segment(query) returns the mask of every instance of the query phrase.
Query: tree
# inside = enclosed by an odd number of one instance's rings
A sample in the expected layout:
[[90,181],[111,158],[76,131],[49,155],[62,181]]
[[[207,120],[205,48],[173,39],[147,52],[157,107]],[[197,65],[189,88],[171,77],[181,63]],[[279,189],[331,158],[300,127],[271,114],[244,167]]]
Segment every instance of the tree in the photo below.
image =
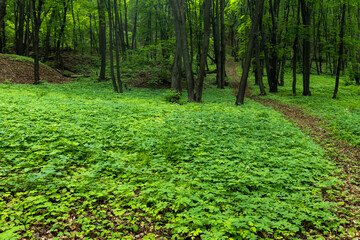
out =
[[256,0],[255,14],[254,15],[250,32],[249,40],[247,44],[246,54],[245,61],[242,74],[241,79],[239,90],[236,97],[236,101],[235,105],[244,104],[244,100],[247,82],[249,71],[250,69],[251,59],[253,52],[253,48],[255,44],[256,36],[257,36],[259,27],[261,23],[264,6],[264,0]]
[[34,51],[34,84],[40,84],[39,65],[39,34],[41,23],[42,23],[41,18],[42,8],[43,4],[43,0],[33,0],[32,3],[33,12],[34,32],[34,45],[33,43]]
[[184,5],[184,0],[170,0],[170,3],[173,10],[174,20],[174,24],[176,35],[176,40],[180,47],[181,45],[181,52],[177,53],[182,55],[184,65],[187,82],[188,100],[190,102],[195,102],[194,87],[194,83],[192,67],[190,64],[190,60],[189,56],[187,38],[185,14]]
[[311,96],[310,88],[310,84],[311,62],[311,49],[310,36],[311,18],[311,14],[310,1],[306,0],[299,0],[301,11],[302,18],[305,32],[305,35],[303,41],[303,95],[306,96]]
[[205,66],[206,64],[209,47],[210,29],[210,20],[211,4],[211,0],[204,0],[204,35],[201,55],[200,62],[198,77],[196,84],[196,102],[200,102],[202,101],[202,97],[203,85],[205,74]]
[[347,4],[343,3],[341,9],[342,15],[341,19],[340,34],[340,38],[339,51],[337,68],[336,73],[336,78],[335,87],[333,95],[333,99],[335,99],[337,96],[339,85],[339,81],[341,68],[341,64],[343,59],[344,41],[344,33],[345,19],[346,9],[346,5]]
[[6,43],[5,28],[5,22],[6,8],[6,4],[7,4],[6,0],[0,0],[0,53],[3,53],[5,48]]
[[98,3],[99,24],[99,49],[101,60],[101,65],[100,70],[99,81],[105,81],[106,79],[105,75],[106,65],[106,30],[105,1],[103,0],[99,0]]

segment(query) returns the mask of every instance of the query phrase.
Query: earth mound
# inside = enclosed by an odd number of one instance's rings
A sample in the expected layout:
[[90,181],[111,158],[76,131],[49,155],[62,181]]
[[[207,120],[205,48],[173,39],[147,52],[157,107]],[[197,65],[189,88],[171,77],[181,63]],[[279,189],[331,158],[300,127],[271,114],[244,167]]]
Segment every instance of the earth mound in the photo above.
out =
[[[32,84],[34,81],[34,70],[33,59],[21,56],[13,55],[8,55],[0,54],[0,83],[8,81],[12,83],[21,84]],[[40,64],[40,80],[50,83],[62,83],[71,81],[71,79],[63,76],[62,74],[51,68],[43,64]]]

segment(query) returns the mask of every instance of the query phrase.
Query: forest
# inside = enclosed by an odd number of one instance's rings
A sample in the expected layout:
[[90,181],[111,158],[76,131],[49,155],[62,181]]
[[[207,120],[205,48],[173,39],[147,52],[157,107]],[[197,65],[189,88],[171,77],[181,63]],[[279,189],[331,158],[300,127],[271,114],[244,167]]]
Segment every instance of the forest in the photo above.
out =
[[315,239],[360,239],[360,0],[5,0],[0,0],[0,239]]

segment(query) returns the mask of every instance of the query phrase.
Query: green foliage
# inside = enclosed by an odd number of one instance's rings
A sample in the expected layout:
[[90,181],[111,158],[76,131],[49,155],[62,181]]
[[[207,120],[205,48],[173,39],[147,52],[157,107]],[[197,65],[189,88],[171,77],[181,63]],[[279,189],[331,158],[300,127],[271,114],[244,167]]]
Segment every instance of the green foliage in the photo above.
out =
[[[265,98],[270,98],[305,109],[305,110],[311,114],[319,117],[329,123],[327,127],[331,129],[336,136],[340,138],[348,141],[355,146],[360,146],[360,100],[360,87],[348,83],[347,76],[342,76],[340,83],[338,98],[334,99],[331,98],[333,93],[335,82],[335,77],[324,75],[320,76],[316,75],[311,76],[311,88],[312,96],[310,97],[296,96],[291,96],[292,90],[292,75],[289,73],[285,75],[285,86],[279,89],[279,93],[274,94],[270,94]],[[301,92],[301,81],[298,85],[298,92]],[[301,75],[298,75],[298,79],[301,79]],[[257,88],[253,87],[258,91]]]
[[68,84],[58,85],[43,84],[39,86],[0,85],[0,186],[0,236],[7,239],[32,238],[36,232],[49,238],[69,238],[106,239],[126,239],[143,232],[150,233],[143,239],[154,239],[160,233],[165,237],[170,234],[173,238],[234,239],[259,239],[269,235],[276,239],[293,237],[296,233],[305,232],[309,229],[332,231],[340,224],[332,212],[330,203],[322,201],[321,190],[330,188],[337,182],[329,177],[334,167],[323,158],[323,151],[289,122],[271,109],[249,101],[244,107],[234,107],[230,90],[219,91],[212,89],[205,90],[204,104],[170,104],[163,99],[169,93],[164,90],[134,89],[121,95],[112,94],[110,83],[94,83],[88,79]]
[[178,92],[174,90],[168,90],[166,96],[165,94],[165,99],[167,102],[174,103],[179,103],[179,101],[181,98],[181,93]]

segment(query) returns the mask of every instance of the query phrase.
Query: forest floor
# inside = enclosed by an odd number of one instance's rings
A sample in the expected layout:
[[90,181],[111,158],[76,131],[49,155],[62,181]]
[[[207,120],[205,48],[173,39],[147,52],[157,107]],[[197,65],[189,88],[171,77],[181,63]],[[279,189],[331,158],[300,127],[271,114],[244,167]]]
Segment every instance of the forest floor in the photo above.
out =
[[[360,230],[357,225],[360,223],[360,206],[358,200],[360,197],[360,186],[359,182],[360,176],[360,149],[349,144],[334,137],[324,120],[306,113],[302,109],[282,103],[278,101],[264,97],[260,97],[252,94],[251,87],[247,87],[246,96],[247,97],[267,107],[271,107],[278,112],[282,114],[284,118],[292,122],[326,151],[328,158],[335,163],[340,171],[336,175],[342,180],[341,188],[333,189],[328,191],[324,190],[323,195],[324,200],[340,203],[335,211],[337,216],[341,219],[345,219],[344,230],[353,234],[349,236],[341,239],[360,239],[355,237],[360,237]],[[227,74],[231,77],[233,81],[240,82],[241,78],[236,71],[236,64],[231,58],[227,62]],[[335,236],[329,236],[325,239],[339,239]]]
[[[0,55],[0,84],[7,81],[11,83],[22,84],[33,84],[34,79],[33,59],[20,56],[12,55]],[[70,81],[70,79],[65,77],[60,73],[53,69],[45,65],[40,64],[40,80],[50,83],[61,83]]]

